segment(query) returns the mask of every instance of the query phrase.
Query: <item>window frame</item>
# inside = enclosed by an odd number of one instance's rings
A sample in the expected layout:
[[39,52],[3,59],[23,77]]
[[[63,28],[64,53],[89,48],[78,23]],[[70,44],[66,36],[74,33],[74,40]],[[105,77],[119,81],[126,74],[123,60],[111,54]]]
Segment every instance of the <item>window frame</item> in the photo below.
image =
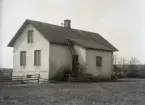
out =
[[97,67],[101,67],[102,65],[102,57],[100,56],[96,56],[96,65]]
[[33,30],[29,30],[27,33],[27,42],[28,44],[33,43],[33,35],[34,37],[33,33],[34,31]]
[[20,66],[24,66],[25,67],[26,66],[26,62],[27,58],[26,56],[27,52],[25,51],[20,51]]
[[37,66],[41,66],[41,50],[34,50],[34,65]]

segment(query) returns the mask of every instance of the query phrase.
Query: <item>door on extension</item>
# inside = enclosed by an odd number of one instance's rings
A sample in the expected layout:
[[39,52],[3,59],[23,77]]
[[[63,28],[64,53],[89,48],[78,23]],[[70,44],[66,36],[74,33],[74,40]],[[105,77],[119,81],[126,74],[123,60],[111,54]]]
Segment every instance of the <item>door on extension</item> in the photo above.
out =
[[78,59],[79,61],[78,55],[74,54],[76,55],[73,55],[72,59],[73,57],[72,62],[72,72],[73,74],[77,74],[79,69],[78,67],[79,63]]

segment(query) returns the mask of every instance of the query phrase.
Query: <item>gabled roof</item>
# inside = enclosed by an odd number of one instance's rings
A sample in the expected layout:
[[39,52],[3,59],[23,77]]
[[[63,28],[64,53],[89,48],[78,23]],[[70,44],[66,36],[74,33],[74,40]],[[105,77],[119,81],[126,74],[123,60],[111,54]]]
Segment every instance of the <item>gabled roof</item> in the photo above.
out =
[[74,42],[81,45],[86,48],[98,49],[102,50],[111,51],[118,51],[117,49],[101,36],[97,33],[90,32],[76,29],[62,27],[62,26],[53,25],[53,24],[46,23],[30,20],[27,19],[20,28],[17,32],[16,34],[9,43],[8,45],[9,47],[13,47],[15,42],[19,36],[20,34],[27,25],[30,24],[34,26],[47,40],[53,43],[63,44],[67,44],[66,39],[70,39]]

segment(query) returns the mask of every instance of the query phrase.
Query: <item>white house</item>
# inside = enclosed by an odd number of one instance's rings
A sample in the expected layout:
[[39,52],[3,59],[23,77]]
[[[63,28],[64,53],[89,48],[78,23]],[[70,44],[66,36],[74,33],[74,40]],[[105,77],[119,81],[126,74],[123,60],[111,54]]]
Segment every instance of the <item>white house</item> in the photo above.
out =
[[13,47],[13,76],[25,76],[29,74],[40,74],[41,78],[44,78],[45,80],[49,80],[49,78],[53,77],[57,71],[61,68],[72,68],[72,56],[70,50],[68,46],[67,41],[68,37],[74,44],[75,42],[75,50],[78,56],[78,60],[80,64],[81,65],[85,68],[87,73],[90,73],[95,76],[100,75],[104,75],[109,76],[113,69],[113,52],[118,50],[101,36],[97,33],[89,32],[71,28],[71,21],[69,20],[64,20],[64,26],[59,26],[41,22],[30,20],[27,19],[23,24],[9,43],[8,45],[9,47]]

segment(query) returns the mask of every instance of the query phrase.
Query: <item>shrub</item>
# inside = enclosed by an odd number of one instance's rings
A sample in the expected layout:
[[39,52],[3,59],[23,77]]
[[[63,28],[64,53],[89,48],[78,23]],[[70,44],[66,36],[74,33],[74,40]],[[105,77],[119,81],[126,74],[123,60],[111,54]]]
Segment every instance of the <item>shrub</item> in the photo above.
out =
[[[59,81],[68,81],[69,74],[72,74],[72,70],[68,67],[61,67],[63,68],[59,68],[54,76],[50,78],[50,80]],[[82,65],[81,67],[81,72],[78,73],[78,75],[75,75],[78,80],[82,82],[84,82],[88,81],[88,79],[92,77],[92,75],[87,73],[85,73],[85,69]]]
[[126,77],[132,78],[136,78],[139,77],[138,72],[139,71],[135,68],[130,68],[127,72],[125,76]]
[[138,73],[139,78],[145,78],[145,69],[140,69]]
[[116,72],[116,74],[117,78],[124,78],[124,72],[123,71],[121,72]]
[[50,79],[50,80],[61,81],[67,81],[68,79],[69,74],[73,73],[72,72],[70,68],[66,67],[61,67],[63,68],[59,68],[55,75],[51,78]]

